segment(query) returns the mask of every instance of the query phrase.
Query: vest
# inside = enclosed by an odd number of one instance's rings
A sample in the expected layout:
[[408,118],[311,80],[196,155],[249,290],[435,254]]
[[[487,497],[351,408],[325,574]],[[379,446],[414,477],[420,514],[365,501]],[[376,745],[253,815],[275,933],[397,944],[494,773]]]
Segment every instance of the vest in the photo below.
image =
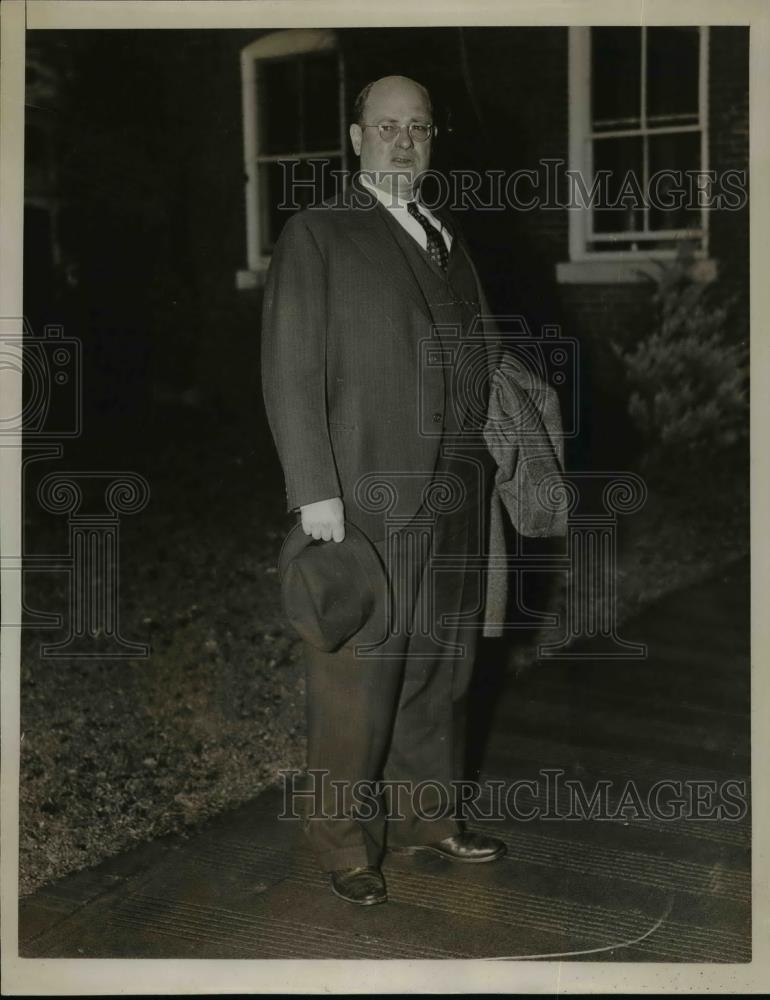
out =
[[[481,310],[475,277],[458,235],[454,233],[446,273],[433,263],[428,254],[382,205],[381,208],[390,229],[403,252],[422,291],[432,316],[435,336],[443,356],[445,398],[442,441],[446,438],[446,447],[442,447],[439,468],[452,468],[475,493],[480,484],[471,464],[466,461],[452,461],[465,454],[472,456],[477,463],[481,460],[487,481],[493,476],[496,467],[487,449],[482,433],[486,417],[489,392],[489,381],[483,342],[469,337],[473,322]],[[423,337],[431,332],[427,325]]]

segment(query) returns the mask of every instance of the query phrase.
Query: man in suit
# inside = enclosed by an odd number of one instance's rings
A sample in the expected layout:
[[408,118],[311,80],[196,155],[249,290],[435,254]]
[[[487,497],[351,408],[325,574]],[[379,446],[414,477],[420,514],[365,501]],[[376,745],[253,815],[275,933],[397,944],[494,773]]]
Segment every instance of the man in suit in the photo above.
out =
[[[288,220],[275,248],[266,285],[263,315],[263,382],[266,410],[285,476],[288,510],[298,512],[306,535],[333,545],[344,541],[346,520],[363,530],[383,560],[392,590],[392,614],[384,641],[363,656],[350,644],[330,653],[305,644],[309,774],[327,773],[329,782],[317,796],[322,808],[309,818],[305,827],[335,894],[362,906],[387,900],[380,864],[383,850],[430,851],[450,861],[475,863],[500,859],[505,847],[496,839],[464,830],[452,812],[441,808],[452,782],[462,777],[463,742],[462,705],[470,680],[484,598],[482,574],[469,570],[469,559],[484,552],[486,495],[495,467],[480,435],[497,345],[465,342],[483,301],[477,275],[455,222],[420,203],[420,180],[428,170],[435,131],[430,98],[424,86],[394,75],[370,83],[357,98],[349,134],[361,171],[339,202],[298,212]],[[326,794],[333,781],[343,789],[381,778],[404,789],[386,825],[381,814],[368,817]],[[443,558],[442,573],[431,569]]]

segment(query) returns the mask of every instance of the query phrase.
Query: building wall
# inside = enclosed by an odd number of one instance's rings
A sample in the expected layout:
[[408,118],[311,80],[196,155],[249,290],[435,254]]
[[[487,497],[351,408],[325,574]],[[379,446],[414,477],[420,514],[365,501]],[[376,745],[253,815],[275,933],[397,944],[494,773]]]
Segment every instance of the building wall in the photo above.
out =
[[[730,169],[748,171],[749,157],[749,27],[720,27],[711,30],[712,44],[710,50],[710,165],[719,172]],[[713,254],[719,263],[721,282],[739,295],[749,309],[749,207],[736,212],[715,212],[712,216],[711,241]]]

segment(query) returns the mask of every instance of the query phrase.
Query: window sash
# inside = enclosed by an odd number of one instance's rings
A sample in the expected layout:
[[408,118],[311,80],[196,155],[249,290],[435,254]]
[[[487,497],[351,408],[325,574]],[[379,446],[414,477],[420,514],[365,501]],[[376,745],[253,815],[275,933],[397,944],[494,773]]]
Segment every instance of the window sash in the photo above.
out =
[[[336,34],[331,28],[278,30],[262,36],[241,50],[241,70],[246,216],[247,268],[251,274],[262,274],[267,267],[271,254],[267,248],[270,234],[266,231],[267,207],[262,202],[261,166],[281,160],[293,160],[302,161],[319,158],[340,159],[343,170],[347,168],[347,151],[344,139],[346,104],[344,64]],[[319,52],[335,52],[337,57],[337,78],[339,133],[339,145],[332,149],[327,149],[263,153],[259,149],[259,64],[268,60],[296,57]]]
[[[698,98],[697,122],[693,113],[647,116],[647,28],[641,26],[640,94],[640,119],[593,120],[591,102],[591,28],[569,28],[569,83],[570,167],[582,173],[590,190],[595,179],[594,148],[595,142],[640,137],[642,144],[642,192],[647,190],[650,172],[650,139],[660,135],[700,134],[698,170],[708,170],[708,27],[699,27]],[[667,252],[658,247],[610,250],[596,248],[590,244],[614,239],[635,243],[670,241],[672,249],[683,239],[700,240],[697,256],[705,256],[708,251],[708,209],[703,205],[700,210],[700,226],[662,230],[650,229],[650,207],[644,204],[641,228],[631,230],[596,232],[594,228],[594,209],[589,205],[583,212],[569,212],[570,259],[574,260],[627,258],[635,254],[639,257],[662,256]],[[596,128],[597,124],[620,126],[613,128]],[[681,169],[681,165],[674,164],[671,169]]]
[[594,231],[589,235],[592,241],[604,242],[614,239],[631,242],[648,241],[652,242],[670,239],[696,238],[701,236],[703,232],[700,228],[680,228],[664,230],[636,230]]

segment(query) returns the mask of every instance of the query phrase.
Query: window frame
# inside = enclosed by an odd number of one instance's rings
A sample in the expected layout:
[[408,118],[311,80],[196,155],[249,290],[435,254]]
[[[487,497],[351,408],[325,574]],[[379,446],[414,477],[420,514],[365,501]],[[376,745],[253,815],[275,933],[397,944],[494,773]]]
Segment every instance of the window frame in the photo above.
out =
[[[271,32],[258,38],[242,49],[240,54],[243,128],[243,154],[245,197],[247,269],[237,271],[236,285],[239,290],[259,287],[263,282],[272,255],[262,252],[264,223],[259,186],[259,163],[287,158],[287,154],[259,154],[259,130],[258,65],[260,61],[294,57],[309,53],[336,51],[338,59],[338,89],[340,132],[340,144],[334,155],[341,156],[343,171],[347,166],[347,151],[345,139],[346,99],[344,65],[337,33],[330,29],[288,29]],[[309,155],[331,155],[327,150]]]
[[[568,29],[568,154],[570,170],[578,172],[588,181],[588,191],[593,180],[593,144],[597,135],[611,138],[619,132],[643,136],[660,132],[683,132],[700,130],[700,171],[708,171],[709,127],[708,73],[709,49],[709,28],[700,25],[698,125],[692,126],[650,127],[647,123],[631,130],[605,130],[594,134],[591,123],[591,27],[573,26]],[[564,283],[644,280],[641,272],[653,273],[652,262],[675,259],[680,241],[693,237],[687,235],[692,230],[663,230],[649,235],[648,239],[665,239],[667,235],[683,233],[680,237],[673,237],[671,247],[608,250],[591,248],[588,242],[594,238],[604,238],[604,234],[592,234],[593,214],[591,209],[568,208],[568,236],[569,262],[557,264],[557,280]],[[701,244],[694,252],[696,278],[706,281],[712,280],[716,273],[715,264],[709,257],[709,212],[707,206],[701,206]],[[642,29],[642,55],[640,71],[644,80],[646,30]],[[645,98],[642,93],[642,119]]]

